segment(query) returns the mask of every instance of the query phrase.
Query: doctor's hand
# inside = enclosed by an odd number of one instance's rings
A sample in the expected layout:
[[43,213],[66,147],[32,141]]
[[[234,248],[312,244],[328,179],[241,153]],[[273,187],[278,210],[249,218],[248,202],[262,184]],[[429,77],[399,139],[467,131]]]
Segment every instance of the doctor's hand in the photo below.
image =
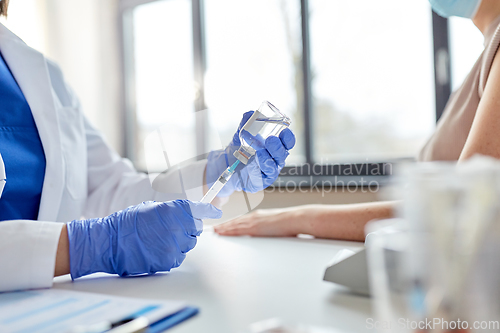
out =
[[[222,189],[217,196],[224,197],[228,196],[235,191],[242,191],[253,193],[257,192],[266,188],[272,184],[277,178],[281,170],[285,166],[285,161],[289,154],[289,150],[293,148],[296,141],[295,136],[291,130],[286,127],[279,135],[279,137],[273,136],[266,139],[265,144],[265,149],[257,150],[255,154],[249,161],[247,165],[240,163],[236,169],[235,173]],[[254,112],[250,111],[244,114],[239,126],[231,142],[226,149],[214,151],[210,152],[206,169],[206,183],[209,187],[216,181],[223,171],[233,164],[237,159],[232,155],[241,145],[239,135],[241,129]]]
[[159,271],[167,271],[180,265],[185,258],[187,252],[194,248],[203,227],[202,219],[209,218],[220,218],[223,213],[212,205],[184,200],[166,202],[144,202],[136,206],[132,206],[103,218],[84,220],[76,220],[67,224],[69,243],[70,265],[71,276],[73,279],[96,272],[104,272],[124,276],[142,274],[153,274]]

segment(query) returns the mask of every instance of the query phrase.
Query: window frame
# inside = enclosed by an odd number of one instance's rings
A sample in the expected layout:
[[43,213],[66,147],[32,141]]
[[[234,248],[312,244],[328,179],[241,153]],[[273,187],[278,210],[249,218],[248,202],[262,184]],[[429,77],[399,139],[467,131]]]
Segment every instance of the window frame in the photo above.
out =
[[[278,184],[284,180],[299,177],[307,187],[315,182],[317,178],[335,180],[334,185],[347,181],[363,186],[363,179],[375,179],[383,185],[392,174],[392,164],[402,160],[411,160],[411,158],[396,159],[366,163],[366,168],[359,169],[360,163],[345,163],[337,165],[322,165],[321,168],[336,170],[334,174],[324,173],[322,177],[311,171],[315,166],[313,158],[313,122],[312,115],[314,107],[313,102],[310,55],[309,10],[309,0],[300,0],[301,12],[302,62],[303,82],[302,86],[304,99],[302,107],[302,114],[304,126],[304,143],[306,162],[301,166],[287,166],[282,170]],[[134,58],[133,21],[132,13],[135,7],[145,4],[163,0],[119,0],[119,16],[121,62],[123,77],[121,89],[123,116],[122,122],[124,129],[122,141],[124,148],[125,156],[135,162],[137,124],[136,119]],[[448,19],[441,17],[432,11],[432,21],[435,97],[436,123],[440,118],[451,93],[451,78]],[[206,110],[204,94],[204,75],[206,71],[205,26],[204,0],[191,0],[192,8],[193,42],[193,57],[194,81],[198,88],[197,98],[194,102],[195,111]],[[207,134],[206,123],[202,117],[196,117],[196,140],[198,159],[204,158],[206,154],[199,154],[205,151],[205,138]],[[370,172],[372,165],[391,164],[391,173],[374,176]],[[354,175],[346,176],[346,171],[354,166],[362,171]]]

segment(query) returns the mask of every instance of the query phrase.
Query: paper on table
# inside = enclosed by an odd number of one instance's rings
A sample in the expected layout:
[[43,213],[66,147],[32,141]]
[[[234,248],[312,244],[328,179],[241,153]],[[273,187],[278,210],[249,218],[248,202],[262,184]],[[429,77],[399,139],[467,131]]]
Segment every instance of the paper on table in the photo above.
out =
[[0,293],[0,332],[69,332],[76,326],[97,324],[106,321],[114,322],[131,317],[143,316],[153,323],[171,314],[178,312],[186,306],[183,302],[173,301],[160,301],[110,296],[99,294],[51,289],[46,290],[40,290]]

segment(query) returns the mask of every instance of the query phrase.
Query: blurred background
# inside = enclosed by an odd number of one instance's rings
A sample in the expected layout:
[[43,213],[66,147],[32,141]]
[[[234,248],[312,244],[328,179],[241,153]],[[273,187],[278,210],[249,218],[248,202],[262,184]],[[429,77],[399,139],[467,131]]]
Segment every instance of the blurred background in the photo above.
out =
[[[155,160],[143,147],[146,136],[163,124],[169,124],[167,140],[175,141],[193,156],[202,156],[210,139],[208,127],[217,129],[222,143],[227,143],[234,132],[243,112],[257,108],[263,100],[269,100],[292,118],[298,144],[288,161],[289,165],[308,163],[330,164],[371,161],[380,162],[415,156],[433,130],[450,90],[458,88],[482,50],[482,35],[468,20],[455,18],[448,20],[433,16],[427,0],[159,0],[11,0],[7,19],[0,21],[30,45],[58,63],[81,100],[84,110],[91,122],[103,132],[112,146],[122,155],[130,158],[139,170],[147,170],[146,160]],[[193,112],[209,108],[212,116],[199,120]]]

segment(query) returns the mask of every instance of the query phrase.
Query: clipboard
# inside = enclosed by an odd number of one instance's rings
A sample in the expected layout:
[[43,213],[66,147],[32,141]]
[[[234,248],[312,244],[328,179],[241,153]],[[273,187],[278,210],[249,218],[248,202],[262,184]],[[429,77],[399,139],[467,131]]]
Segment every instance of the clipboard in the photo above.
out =
[[113,296],[83,292],[53,289],[36,290],[0,293],[0,332],[26,333],[37,332],[72,332],[76,333],[91,332],[147,332],[151,333],[162,332],[192,317],[198,313],[198,309],[187,305],[183,302],[177,301],[152,300]]

